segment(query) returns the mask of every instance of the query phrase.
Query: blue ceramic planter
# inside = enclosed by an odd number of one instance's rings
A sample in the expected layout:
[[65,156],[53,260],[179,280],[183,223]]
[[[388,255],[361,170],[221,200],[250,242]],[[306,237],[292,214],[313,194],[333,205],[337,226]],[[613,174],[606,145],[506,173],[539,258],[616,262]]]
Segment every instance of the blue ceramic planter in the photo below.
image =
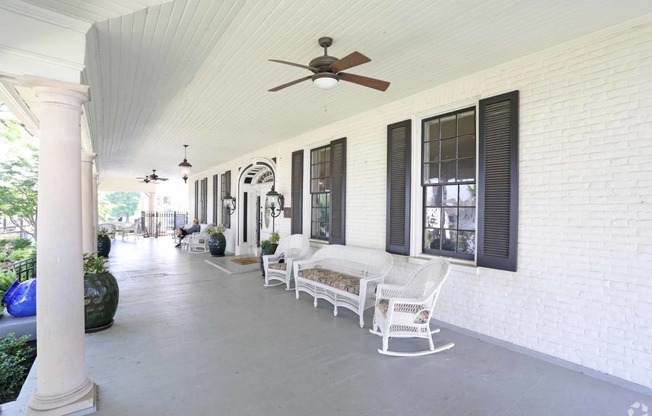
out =
[[36,315],[36,279],[30,279],[22,283],[17,280],[8,288],[1,301],[6,304],[7,310],[9,314],[15,317],[19,317],[32,316]]

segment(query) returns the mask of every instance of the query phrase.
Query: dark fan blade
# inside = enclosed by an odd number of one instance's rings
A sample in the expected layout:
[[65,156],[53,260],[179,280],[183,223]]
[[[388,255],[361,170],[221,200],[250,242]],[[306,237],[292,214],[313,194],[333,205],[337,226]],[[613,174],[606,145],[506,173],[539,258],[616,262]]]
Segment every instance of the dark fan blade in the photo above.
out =
[[331,69],[337,73],[344,70],[366,63],[371,61],[369,58],[356,51],[337,61],[331,65]]
[[168,179],[169,178],[157,177],[156,180],[159,181],[167,181]]
[[386,91],[390,84],[389,82],[362,76],[353,74],[345,73],[338,73],[340,79],[353,83],[372,88],[382,91]]
[[282,85],[276,87],[269,90],[267,91],[271,92],[275,92],[285,88],[293,85],[307,80],[312,78],[312,76],[307,76],[302,78],[301,78]]
[[293,66],[302,68],[307,69],[315,73],[319,70],[316,68],[304,65],[281,60],[269,59],[269,61],[274,62],[280,63]]

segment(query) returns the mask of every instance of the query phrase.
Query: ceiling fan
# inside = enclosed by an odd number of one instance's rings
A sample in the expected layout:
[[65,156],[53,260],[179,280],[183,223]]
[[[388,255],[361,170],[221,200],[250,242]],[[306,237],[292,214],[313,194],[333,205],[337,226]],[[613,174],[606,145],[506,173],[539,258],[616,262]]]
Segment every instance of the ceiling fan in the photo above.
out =
[[161,177],[157,174],[155,169],[152,169],[153,173],[144,177],[138,177],[135,179],[139,179],[140,182],[148,183],[152,182],[154,183],[158,183],[158,181],[166,181],[169,179]]
[[342,72],[341,71],[372,61],[369,58],[358,52],[354,52],[341,59],[327,55],[327,48],[331,46],[332,42],[332,38],[328,37],[323,37],[318,40],[319,45],[324,48],[324,55],[315,58],[310,61],[308,65],[304,65],[280,60],[270,59],[270,61],[298,67],[307,69],[313,72],[313,74],[287,83],[268,90],[274,92],[310,79],[321,89],[331,89],[341,80],[384,91],[389,87],[390,83],[385,81],[353,74]]

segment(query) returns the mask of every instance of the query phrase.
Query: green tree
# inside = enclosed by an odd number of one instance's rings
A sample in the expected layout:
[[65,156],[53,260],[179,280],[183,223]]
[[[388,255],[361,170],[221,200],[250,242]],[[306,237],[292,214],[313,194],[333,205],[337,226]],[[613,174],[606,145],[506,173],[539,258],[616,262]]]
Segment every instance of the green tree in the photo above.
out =
[[112,212],[114,208],[114,205],[106,199],[106,193],[99,193],[98,198],[98,214],[101,222],[108,222],[112,220]]
[[136,192],[113,192],[106,195],[106,200],[113,204],[113,208],[111,212],[111,216],[116,217],[123,217],[134,216],[138,207],[140,198],[140,193]]
[[36,146],[36,141],[23,127],[17,120],[4,118],[0,118],[0,140],[7,149],[5,153],[6,159],[0,163],[0,216],[6,217],[16,226],[36,239],[38,161],[38,150]]

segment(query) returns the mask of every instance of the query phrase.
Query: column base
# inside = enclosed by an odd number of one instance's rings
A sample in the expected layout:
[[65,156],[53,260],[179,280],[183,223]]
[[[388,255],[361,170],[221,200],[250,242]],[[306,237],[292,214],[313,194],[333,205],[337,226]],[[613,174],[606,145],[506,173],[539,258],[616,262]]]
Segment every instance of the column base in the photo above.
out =
[[[78,390],[64,397],[50,398],[44,399],[38,397],[36,393],[31,397],[28,407],[25,412],[25,416],[32,415],[38,415],[59,416],[70,415],[79,416],[91,414],[97,412],[97,386],[91,379],[87,379],[87,383]],[[84,394],[80,397],[77,395],[81,393]],[[88,389],[85,394],[82,392]],[[70,403],[70,399],[75,400]]]

